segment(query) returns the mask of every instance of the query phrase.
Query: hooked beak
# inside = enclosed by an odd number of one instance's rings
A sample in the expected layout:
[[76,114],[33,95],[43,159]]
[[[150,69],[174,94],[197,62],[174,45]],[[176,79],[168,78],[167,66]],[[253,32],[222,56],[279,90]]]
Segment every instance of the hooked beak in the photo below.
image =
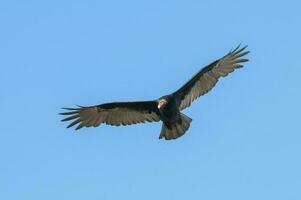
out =
[[166,100],[163,99],[159,100],[158,105],[158,107],[157,105],[158,109],[160,109],[165,106],[165,104],[168,102]]

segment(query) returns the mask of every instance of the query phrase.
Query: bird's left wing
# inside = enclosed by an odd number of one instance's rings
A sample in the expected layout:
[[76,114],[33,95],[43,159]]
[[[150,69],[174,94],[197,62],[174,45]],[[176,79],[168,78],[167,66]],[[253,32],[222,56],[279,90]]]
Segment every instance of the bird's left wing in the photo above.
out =
[[220,77],[224,77],[238,68],[242,67],[241,63],[249,61],[247,59],[241,58],[250,52],[245,50],[247,46],[242,48],[238,47],[223,57],[210,64],[202,69],[195,75],[185,84],[178,90],[173,94],[178,100],[180,110],[182,110],[189,106],[194,100],[210,91],[215,85]]
[[125,125],[129,125],[139,123],[152,122],[160,120],[160,114],[157,105],[157,101],[141,101],[137,102],[119,102],[103,104],[95,106],[86,107],[70,108],[63,108],[67,110],[67,111],[59,114],[69,116],[61,121],[65,121],[74,120],[66,127],[68,128],[73,126],[77,124],[76,130],[77,130],[83,127],[96,127],[103,123],[108,124],[114,126]]

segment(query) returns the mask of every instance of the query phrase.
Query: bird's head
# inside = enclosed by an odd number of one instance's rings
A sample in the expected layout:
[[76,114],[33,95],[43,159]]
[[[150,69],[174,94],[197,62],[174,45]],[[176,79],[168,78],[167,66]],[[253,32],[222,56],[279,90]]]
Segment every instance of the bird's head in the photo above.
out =
[[167,103],[167,100],[165,99],[159,99],[158,102],[158,106],[157,104],[158,109],[161,109],[165,107]]

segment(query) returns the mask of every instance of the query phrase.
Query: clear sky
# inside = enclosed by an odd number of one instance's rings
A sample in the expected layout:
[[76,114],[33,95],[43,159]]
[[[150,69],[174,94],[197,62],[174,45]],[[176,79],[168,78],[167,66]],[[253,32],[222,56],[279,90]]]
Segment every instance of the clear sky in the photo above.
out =
[[[59,0],[45,1],[20,1],[13,0],[0,2],[0,92],[1,123],[0,140],[0,199],[11,200],[40,200],[67,199],[112,200],[127,199],[152,200],[156,199],[175,200],[185,199],[228,200],[266,200],[301,199],[301,107],[300,79],[301,67],[301,25],[300,1],[232,1],[203,0],[171,1],[154,0],[150,1],[127,0],[99,1]],[[190,129],[182,138],[172,141],[158,140],[161,123],[144,124],[126,127],[103,126],[76,131],[65,128],[67,124],[61,122],[60,107],[71,107],[77,104],[90,105],[113,101],[154,99],[174,91],[203,66],[222,56],[241,42],[248,45],[250,62],[229,76],[222,79],[211,92],[194,103],[185,113],[193,119]]]

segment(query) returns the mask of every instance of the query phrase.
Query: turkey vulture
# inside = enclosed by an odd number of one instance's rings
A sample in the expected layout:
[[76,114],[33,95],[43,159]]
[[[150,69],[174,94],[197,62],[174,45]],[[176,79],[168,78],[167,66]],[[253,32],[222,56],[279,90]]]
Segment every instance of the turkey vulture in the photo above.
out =
[[114,126],[135,124],[139,123],[163,121],[163,123],[159,139],[163,138],[167,140],[175,139],[183,135],[187,131],[190,126],[192,119],[180,112],[189,106],[194,100],[210,91],[215,85],[220,77],[224,77],[235,70],[244,66],[240,64],[249,60],[242,57],[250,52],[245,50],[248,46],[240,47],[240,45],[221,58],[213,62],[202,69],[197,73],[186,83],[179,89],[173,93],[162,97],[158,99],[149,101],[119,102],[107,103],[94,106],[85,107],[79,106],[76,108],[63,108],[67,111],[59,114],[68,116],[61,121],[65,121],[74,120],[66,127],[68,128],[77,125],[76,130],[77,130],[83,127],[96,127],[103,123]]

